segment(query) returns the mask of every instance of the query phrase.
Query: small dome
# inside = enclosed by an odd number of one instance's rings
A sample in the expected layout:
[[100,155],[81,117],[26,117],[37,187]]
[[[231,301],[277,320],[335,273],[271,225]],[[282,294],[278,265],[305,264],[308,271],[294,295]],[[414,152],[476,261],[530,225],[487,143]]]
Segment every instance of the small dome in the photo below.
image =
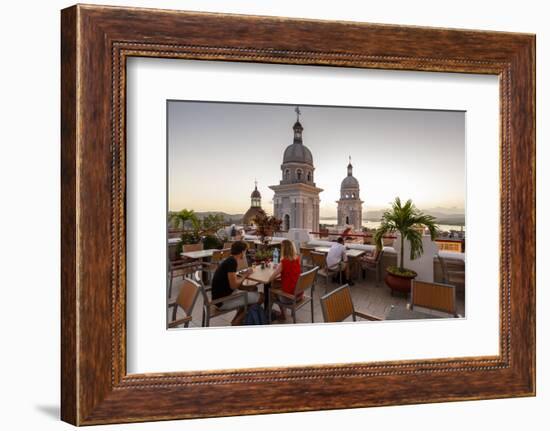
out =
[[357,179],[353,176],[351,175],[347,175],[349,176],[345,177],[341,184],[341,189],[355,188],[358,189],[359,187],[359,183]]
[[293,143],[286,148],[284,154],[283,163],[288,163],[292,162],[299,163],[303,163],[313,165],[313,159],[311,151],[307,147],[301,143]]
[[264,214],[266,213],[261,208],[257,207],[252,207],[247,210],[248,211],[244,214],[242,222],[246,225],[250,225],[254,223],[254,219],[255,219],[257,215]]
[[257,189],[256,187],[253,192],[252,192],[250,197],[253,198],[261,198],[261,194],[260,193]]

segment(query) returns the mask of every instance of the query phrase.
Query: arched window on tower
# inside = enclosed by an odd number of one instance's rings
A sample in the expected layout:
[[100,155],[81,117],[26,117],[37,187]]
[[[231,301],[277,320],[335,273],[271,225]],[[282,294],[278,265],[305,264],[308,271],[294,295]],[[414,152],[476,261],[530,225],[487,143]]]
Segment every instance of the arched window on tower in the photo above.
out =
[[288,231],[290,228],[290,218],[288,214],[285,214],[283,218],[283,227],[285,231]]
[[307,181],[309,182],[313,181],[312,180],[311,172],[308,172],[307,175]]
[[351,195],[352,199],[356,199],[354,198],[356,197],[354,191]]
[[285,180],[289,180],[290,178],[290,170],[288,169],[286,169],[284,173],[284,178]]
[[298,181],[301,181],[302,179],[302,171],[301,169],[297,169],[296,172],[296,177]]

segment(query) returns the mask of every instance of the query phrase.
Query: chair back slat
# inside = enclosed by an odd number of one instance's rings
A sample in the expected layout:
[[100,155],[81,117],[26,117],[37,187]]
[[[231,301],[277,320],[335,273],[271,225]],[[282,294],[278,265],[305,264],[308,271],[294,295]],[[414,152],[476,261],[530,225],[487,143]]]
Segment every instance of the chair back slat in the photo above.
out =
[[213,263],[218,263],[230,256],[230,250],[228,249],[223,249],[221,250],[214,250],[211,259],[212,264]]
[[211,262],[213,263],[217,263],[221,261],[222,259],[222,252],[221,250],[218,250],[214,251],[211,258]]
[[320,269],[325,268],[326,264],[326,258],[324,253],[321,253],[313,251],[310,254],[314,265],[320,268]]
[[317,272],[319,268],[315,266],[315,268],[301,274],[297,281],[294,293],[296,297],[302,294],[302,293],[313,286],[316,276]]
[[309,258],[311,257],[312,249],[310,248],[305,247],[301,247],[300,249],[300,253],[302,257]]
[[325,322],[341,322],[350,316],[354,316],[354,307],[349,286],[346,284],[331,292],[321,298],[321,302],[324,319]]
[[418,306],[448,313],[455,315],[456,313],[455,286],[444,284],[415,281],[413,279],[411,293],[411,302],[413,307]]
[[183,247],[183,252],[188,252],[201,251],[205,248],[204,247],[202,243],[198,243],[196,244],[184,244]]
[[200,285],[194,281],[190,279],[184,279],[183,283],[180,288],[179,294],[176,300],[177,304],[184,310],[187,316],[191,315],[191,313],[200,291]]

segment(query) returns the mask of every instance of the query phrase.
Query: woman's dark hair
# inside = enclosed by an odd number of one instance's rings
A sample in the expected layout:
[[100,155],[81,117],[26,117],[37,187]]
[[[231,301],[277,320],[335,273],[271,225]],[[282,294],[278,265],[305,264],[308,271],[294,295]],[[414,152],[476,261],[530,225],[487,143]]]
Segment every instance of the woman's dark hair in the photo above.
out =
[[337,242],[341,244],[344,244],[344,238],[342,237],[338,237]]
[[232,243],[230,252],[232,256],[238,255],[244,251],[247,250],[248,246],[246,242],[242,241],[234,241],[236,242]]

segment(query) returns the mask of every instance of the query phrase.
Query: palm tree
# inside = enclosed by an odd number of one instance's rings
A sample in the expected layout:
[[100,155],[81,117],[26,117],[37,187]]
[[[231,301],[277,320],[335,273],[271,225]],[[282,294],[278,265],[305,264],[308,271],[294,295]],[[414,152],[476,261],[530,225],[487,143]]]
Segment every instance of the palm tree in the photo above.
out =
[[422,235],[418,228],[428,228],[432,241],[436,238],[438,231],[435,217],[423,213],[417,209],[410,198],[403,206],[399,197],[396,197],[391,210],[385,211],[381,219],[381,225],[377,230],[374,238],[376,246],[380,250],[382,247],[382,239],[384,235],[399,232],[401,244],[400,253],[399,272],[405,272],[404,263],[404,240],[407,239],[410,243],[410,259],[413,260],[423,255]]
[[171,215],[171,220],[174,224],[174,227],[179,228],[180,226],[184,229],[186,221],[190,221],[195,227],[198,221],[198,220],[193,210],[184,209]]

